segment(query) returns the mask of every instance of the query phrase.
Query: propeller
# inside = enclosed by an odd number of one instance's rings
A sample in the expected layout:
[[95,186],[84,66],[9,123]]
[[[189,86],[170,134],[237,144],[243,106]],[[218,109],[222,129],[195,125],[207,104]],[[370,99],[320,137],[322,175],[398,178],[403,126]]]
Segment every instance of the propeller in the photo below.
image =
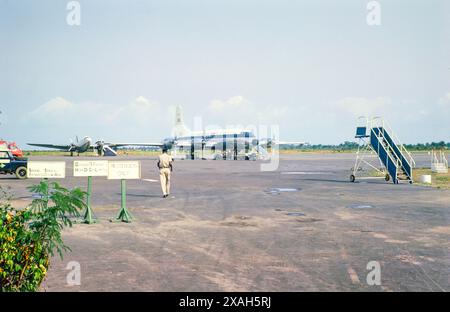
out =
[[104,148],[105,144],[104,140],[101,140],[96,142],[96,146],[97,152],[99,156],[102,156],[104,152]]
[[75,143],[74,145],[74,142],[72,138],[68,139],[70,140],[70,145],[69,152],[71,152],[75,149],[76,145]]

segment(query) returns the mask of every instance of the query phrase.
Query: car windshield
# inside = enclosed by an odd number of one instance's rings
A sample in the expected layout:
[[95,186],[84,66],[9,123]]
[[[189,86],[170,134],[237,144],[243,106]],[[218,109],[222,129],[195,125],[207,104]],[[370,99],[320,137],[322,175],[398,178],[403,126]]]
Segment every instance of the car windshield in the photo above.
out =
[[9,159],[10,157],[9,158],[9,153],[5,151],[0,151],[0,159]]

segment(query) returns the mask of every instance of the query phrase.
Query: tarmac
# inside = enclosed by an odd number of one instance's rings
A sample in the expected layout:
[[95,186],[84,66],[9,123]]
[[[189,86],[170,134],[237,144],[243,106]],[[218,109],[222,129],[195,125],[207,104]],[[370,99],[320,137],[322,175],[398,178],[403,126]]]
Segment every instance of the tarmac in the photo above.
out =
[[[174,163],[171,196],[166,199],[162,198],[155,158],[135,157],[117,157],[113,160],[141,160],[143,179],[127,181],[127,206],[136,219],[131,223],[110,223],[120,209],[120,181],[94,177],[92,206],[99,223],[74,225],[63,232],[63,240],[72,250],[61,259],[56,255],[52,260],[48,275],[42,286],[43,291],[404,291],[450,291],[450,191],[405,183],[395,185],[382,179],[359,179],[354,183],[349,182],[350,169],[354,165],[355,154],[306,154],[282,155],[277,171],[264,172],[260,170],[261,161],[181,160]],[[25,206],[33,199],[26,187],[39,181],[30,179],[23,181],[1,175],[0,186],[11,186],[15,206]],[[87,187],[87,178],[73,178],[71,161],[97,158],[62,157],[31,157],[32,160],[65,160],[67,164],[67,178],[59,181],[65,187]],[[73,260],[80,264],[80,285],[69,285],[66,279],[71,269],[66,266]],[[380,285],[370,284],[373,260],[380,265]],[[415,155],[418,167],[429,166],[429,155]]]

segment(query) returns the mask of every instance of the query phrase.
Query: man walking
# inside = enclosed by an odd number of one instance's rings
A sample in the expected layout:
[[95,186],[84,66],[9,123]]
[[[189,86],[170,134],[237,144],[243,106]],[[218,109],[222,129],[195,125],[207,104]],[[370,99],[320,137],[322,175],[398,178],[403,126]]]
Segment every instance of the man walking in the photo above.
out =
[[167,154],[167,149],[165,146],[162,150],[162,154],[160,155],[159,156],[157,165],[160,171],[160,180],[163,194],[163,198],[169,197],[170,193],[170,181],[171,171],[173,170],[172,165],[173,160],[171,156]]

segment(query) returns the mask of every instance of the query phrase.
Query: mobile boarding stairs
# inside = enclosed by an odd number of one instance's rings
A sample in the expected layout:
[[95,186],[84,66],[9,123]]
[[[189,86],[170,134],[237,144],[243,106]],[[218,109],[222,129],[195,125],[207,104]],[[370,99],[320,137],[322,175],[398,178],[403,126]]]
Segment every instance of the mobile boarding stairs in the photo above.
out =
[[[388,181],[392,179],[393,183],[397,184],[402,180],[413,184],[413,169],[415,166],[415,162],[411,155],[401,143],[388,124],[381,117],[376,117],[371,119],[364,117],[359,117],[355,136],[359,141],[359,146],[356,155],[356,161],[350,176],[350,181],[354,182],[358,174],[363,170],[361,166],[364,164],[373,169]],[[370,162],[371,158],[373,159],[374,154],[378,157],[379,163],[379,167],[377,167]],[[366,176],[364,178],[371,178]]]
[[443,174],[449,173],[448,172],[448,162],[445,155],[444,151],[438,151],[432,150],[431,153],[431,168],[432,172]]

